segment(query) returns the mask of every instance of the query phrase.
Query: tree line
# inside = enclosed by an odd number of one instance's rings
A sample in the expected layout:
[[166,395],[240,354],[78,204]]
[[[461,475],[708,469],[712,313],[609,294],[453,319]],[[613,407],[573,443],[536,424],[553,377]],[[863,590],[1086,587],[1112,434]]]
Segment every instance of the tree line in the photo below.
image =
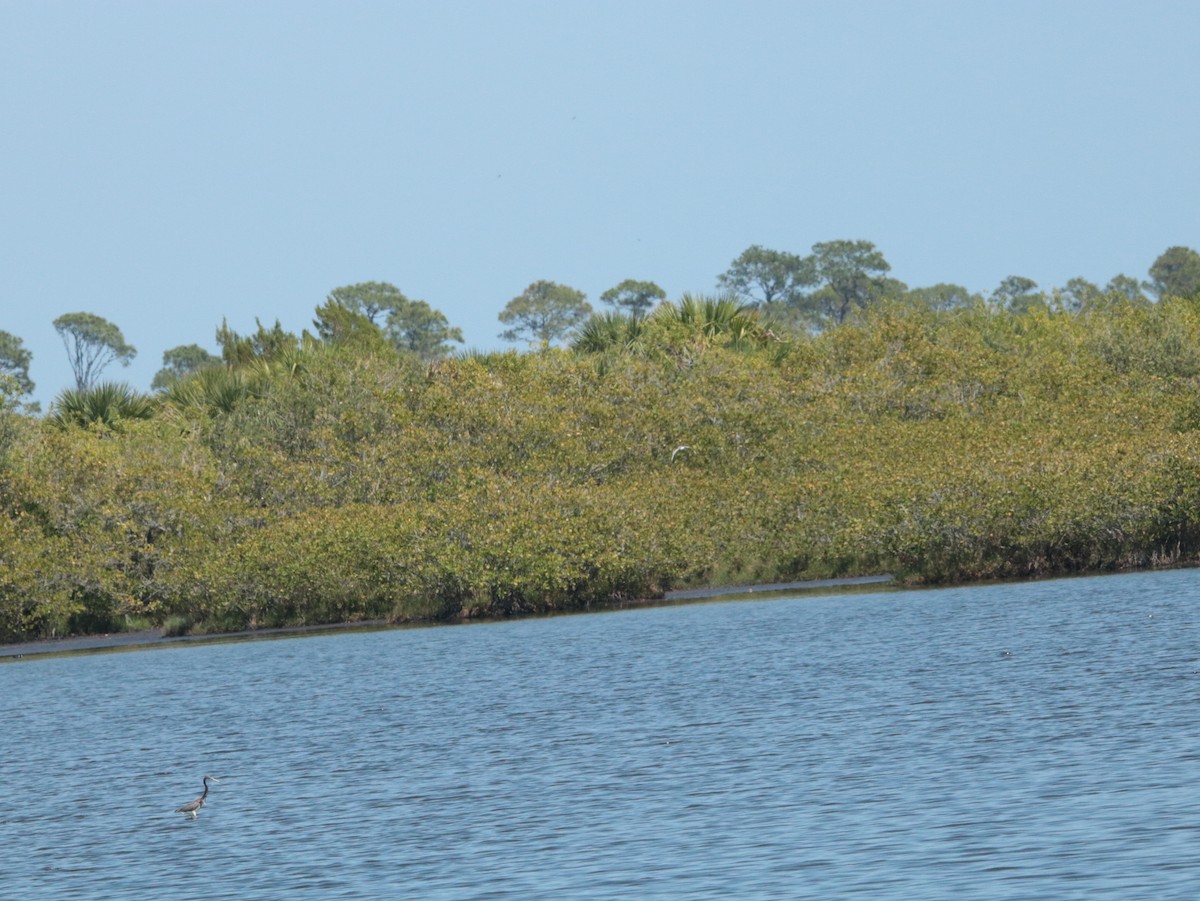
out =
[[[176,633],[365,619],[442,620],[585,608],[654,596],[670,588],[890,572],[907,581],[927,583],[1194,563],[1200,560],[1200,291],[1189,290],[1175,254],[1136,295],[1116,285],[1078,302],[1057,291],[1020,305],[989,298],[925,304],[893,289],[832,323],[809,316],[836,315],[839,293],[824,276],[788,298],[719,294],[663,299],[644,283],[618,285],[612,311],[578,320],[565,347],[536,339],[532,352],[454,352],[455,332],[443,318],[413,334],[396,311],[413,313],[393,287],[369,282],[331,292],[301,335],[261,323],[249,335],[219,327],[220,354],[170,371],[152,395],[108,381],[62,393],[44,418],[21,409],[13,387],[0,407],[0,640],[153,627]],[[800,312],[789,319],[774,313],[785,303]],[[431,349],[418,335],[441,335]]]
[[[901,301],[936,311],[985,305],[1018,313],[1050,308],[1078,312],[1116,297],[1143,304],[1170,296],[1189,297],[1200,293],[1200,253],[1183,245],[1169,248],[1151,264],[1146,281],[1119,273],[1102,287],[1080,276],[1046,292],[1030,278],[1011,274],[987,295],[948,282],[914,289],[889,276],[890,264],[870,240],[837,240],[814,244],[808,255],[751,245],[716,280],[717,286],[753,309],[777,331],[817,333],[885,301]],[[666,299],[666,292],[653,281],[626,279],[599,296],[610,312],[597,315],[582,291],[548,280],[537,280],[508,302],[497,318],[507,327],[498,336],[505,341],[539,346],[569,339],[591,342],[600,330],[616,333],[635,324]],[[351,326],[344,313],[364,318],[389,345],[427,360],[445,357],[464,341],[461,329],[450,325],[445,315],[423,300],[411,300],[389,282],[365,282],[333,289],[313,321],[319,338]],[[138,353],[114,324],[92,313],[80,312],[61,315],[53,324],[64,344],[75,380],[74,392],[86,392],[98,383],[100,375],[114,361],[126,366]],[[222,323],[216,334],[219,356],[194,343],[166,350],[150,388],[159,392],[179,378],[207,366],[235,364],[270,347],[299,344],[301,337],[285,332],[277,321],[271,330],[261,326],[253,336],[239,336]],[[35,390],[28,374],[32,359],[21,338],[0,329],[0,377],[5,377],[5,396],[21,399]]]

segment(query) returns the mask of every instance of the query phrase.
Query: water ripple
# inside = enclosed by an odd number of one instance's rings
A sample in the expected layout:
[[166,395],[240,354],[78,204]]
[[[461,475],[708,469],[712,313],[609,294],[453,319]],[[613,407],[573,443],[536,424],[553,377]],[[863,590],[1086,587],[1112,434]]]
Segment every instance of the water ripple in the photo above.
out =
[[[1200,832],[1192,800],[1200,743],[1194,572],[1181,572],[939,591],[711,604],[439,629],[385,631],[27,661],[0,668],[0,784],[6,797],[0,824],[0,887],[13,898],[274,898],[586,899],[971,898],[1194,898],[1200,879]],[[198,794],[206,771],[221,778],[195,821],[172,811]]]

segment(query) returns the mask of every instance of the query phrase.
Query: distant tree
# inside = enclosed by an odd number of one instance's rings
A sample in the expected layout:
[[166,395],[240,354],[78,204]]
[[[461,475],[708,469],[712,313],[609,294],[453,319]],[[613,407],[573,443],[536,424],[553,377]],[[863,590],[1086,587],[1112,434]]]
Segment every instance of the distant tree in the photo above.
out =
[[1044,296],[1038,289],[1037,282],[1022,276],[1010,275],[1004,279],[992,293],[991,298],[993,304],[1002,309],[1016,313],[1026,313],[1044,303]]
[[207,366],[219,364],[222,360],[196,344],[191,344],[176,347],[163,352],[163,367],[155,374],[150,387],[155,390],[162,390],[180,378]]
[[1188,298],[1200,296],[1200,254],[1188,247],[1176,246],[1170,248],[1158,257],[1150,268],[1150,289],[1159,300],[1169,296]]
[[0,473],[2,473],[8,461],[10,451],[22,428],[22,421],[19,413],[23,405],[20,399],[22,395],[26,393],[20,385],[16,377],[8,373],[0,372]]
[[100,316],[84,312],[63,314],[53,321],[53,326],[59,334],[67,351],[78,389],[82,391],[90,388],[103,370],[114,360],[127,367],[136,354],[136,348],[126,343],[119,328]]
[[324,304],[316,308],[313,323],[317,330],[319,340],[328,344],[352,348],[356,351],[367,353],[382,351],[388,347],[389,343],[381,328],[370,320],[365,314],[351,310],[330,295]]
[[525,340],[548,344],[563,337],[593,312],[583,292],[551,281],[539,280],[528,286],[523,293],[512,299],[499,315],[500,322],[511,326],[499,335],[504,340],[514,342]]
[[786,252],[767,249],[759,245],[752,245],[733,261],[728,269],[716,278],[719,287],[733,292],[751,304],[762,305],[797,303],[805,296],[806,290],[818,283],[814,259]]
[[[447,342],[464,342],[461,329],[450,326],[446,316],[422,300],[412,300],[392,284],[384,282],[365,282],[334,289],[329,295],[328,301],[336,303],[353,313],[363,316],[370,323],[379,327],[396,348],[415,353],[427,360],[446,356],[452,349]],[[320,309],[331,312],[327,306]]]
[[627,313],[635,320],[643,318],[653,307],[666,298],[666,292],[654,282],[627,279],[600,295],[601,301]]
[[812,258],[817,280],[823,287],[813,296],[818,316],[827,323],[841,324],[853,310],[864,308],[885,297],[907,293],[907,288],[901,282],[883,277],[891,268],[881,252],[869,241],[838,240],[814,244]]
[[463,334],[460,328],[450,326],[446,317],[424,301],[404,299],[389,311],[385,331],[394,346],[417,354],[425,360],[445,357],[452,349],[447,342],[463,343]]
[[266,329],[256,317],[257,330],[253,335],[243,336],[228,327],[226,319],[216,332],[216,339],[222,350],[222,357],[225,363],[231,366],[244,366],[256,360],[273,360],[285,353],[296,349],[299,345],[299,340],[295,334],[285,331],[277,319],[272,329]]
[[1064,287],[1054,292],[1057,303],[1064,310],[1071,313],[1078,313],[1093,309],[1102,302],[1106,293],[1096,285],[1085,278],[1077,277],[1068,281]]
[[936,311],[945,311],[970,307],[980,302],[980,298],[961,285],[949,283],[939,283],[932,286],[912,289],[905,294],[905,299],[917,306]]
[[350,311],[363,315],[372,323],[382,327],[386,319],[386,315],[408,300],[400,290],[390,283],[373,281],[336,288],[329,293],[328,299],[335,301]]
[[29,394],[33,392],[35,386],[29,377],[29,369],[32,359],[31,352],[24,348],[22,339],[5,331],[0,330],[0,375],[6,375],[11,377],[19,395]]
[[1082,277],[1070,279],[1064,287],[1053,292],[1053,298],[1059,308],[1069,313],[1082,313],[1102,311],[1110,308],[1115,304],[1131,304],[1137,306],[1146,306],[1152,302],[1144,292],[1144,285],[1137,280],[1122,274],[1113,277],[1103,288]]
[[1110,295],[1121,295],[1131,304],[1142,306],[1150,303],[1150,299],[1145,292],[1146,284],[1134,278],[1119,273],[1111,279],[1105,287],[1105,292]]

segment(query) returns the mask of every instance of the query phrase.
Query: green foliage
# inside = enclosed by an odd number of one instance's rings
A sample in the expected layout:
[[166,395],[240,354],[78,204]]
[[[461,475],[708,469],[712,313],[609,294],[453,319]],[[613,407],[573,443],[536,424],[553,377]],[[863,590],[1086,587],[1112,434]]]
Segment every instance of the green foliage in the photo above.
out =
[[1151,290],[1160,300],[1170,296],[1182,298],[1193,298],[1200,297],[1200,254],[1188,247],[1176,246],[1170,248],[1158,257],[1149,269]]
[[60,428],[102,426],[112,429],[119,428],[128,421],[145,420],[153,416],[157,408],[157,403],[153,397],[139,393],[124,383],[105,382],[86,389],[66,389],[57,396],[51,407],[48,422]]
[[1090,325],[1087,348],[1113,370],[1122,374],[1134,374],[1191,380],[1200,377],[1200,336],[1195,329],[1195,318],[1187,302],[1169,300],[1146,306],[1115,299],[1103,315]]
[[327,301],[366,318],[368,322],[382,328],[386,321],[387,315],[409,301],[406,296],[395,286],[385,282],[365,282],[337,288],[330,292]]
[[1035,281],[1021,276],[1010,275],[1004,279],[991,295],[991,302],[1000,309],[1019,314],[1047,308],[1045,300]]
[[789,324],[798,330],[820,331],[846,322],[850,316],[885,300],[899,298],[909,290],[902,282],[884,277],[891,268],[882,254],[870,241],[838,240],[814,244],[808,257],[751,246],[718,279],[718,284],[768,313],[775,322]]
[[388,346],[388,342],[381,329],[365,314],[349,308],[331,297],[322,305],[316,308],[316,317],[313,322],[317,330],[319,339],[327,343],[352,349],[356,352],[365,354],[380,353]]
[[947,283],[939,283],[929,287],[911,289],[907,292],[906,299],[915,305],[927,309],[940,312],[967,308],[982,304],[982,299],[963,286]]
[[759,305],[782,304],[799,304],[806,295],[807,289],[818,283],[815,260],[786,252],[768,249],[758,245],[752,245],[743,252],[717,280],[718,286],[737,295],[750,304]]
[[586,353],[602,353],[612,351],[626,351],[636,349],[645,330],[641,319],[618,312],[607,312],[602,314],[594,314],[579,326],[571,342],[572,349]]
[[782,342],[761,311],[731,297],[685,296],[639,321],[612,312],[582,325],[569,351],[470,353],[426,363],[411,354],[366,352],[352,340],[261,341],[242,365],[203,368],[176,379],[162,394],[163,416],[85,417],[114,425],[58,428],[8,410],[7,454],[0,458],[0,640],[154,623],[173,633],[376,618],[405,621],[579,609],[650,596],[672,587],[891,571],[910,581],[939,582],[1197,562],[1200,540],[1200,306],[1182,299],[1147,305],[1103,292],[1085,306],[1046,305],[1018,315],[992,306],[878,300],[837,326]]
[[136,349],[131,345],[127,344],[119,328],[114,324],[95,314],[82,312],[61,315],[52,323],[61,338],[67,351],[78,389],[85,390],[91,387],[104,369],[114,360],[127,367],[136,354]]
[[29,394],[33,392],[35,386],[29,377],[29,369],[32,359],[32,353],[24,348],[22,339],[0,329],[0,376],[7,377],[12,379],[20,394]]
[[624,312],[634,320],[641,319],[656,305],[666,298],[666,292],[654,282],[627,279],[602,293],[600,300],[604,303],[613,306],[616,310]]
[[1064,288],[1054,292],[1054,306],[1063,311],[1076,313],[1095,308],[1105,302],[1105,295],[1098,286],[1083,278],[1075,278],[1068,281]]
[[256,318],[256,331],[253,335],[243,336],[229,328],[225,319],[216,332],[216,339],[222,350],[222,358],[226,365],[233,367],[245,366],[258,361],[271,361],[297,349],[300,342],[296,335],[283,329],[278,319],[269,330]]
[[198,370],[187,377],[174,380],[165,387],[164,398],[170,410],[203,410],[212,415],[231,413],[244,399],[253,395],[255,388],[246,372],[222,367],[209,367]]
[[731,295],[711,296],[684,294],[677,304],[663,304],[654,316],[654,324],[665,327],[670,337],[664,343],[711,344],[715,339],[722,338],[728,343],[740,344],[761,339],[764,335],[756,310]]
[[568,332],[586,319],[593,312],[583,292],[551,281],[541,280],[530,284],[524,292],[511,300],[499,315],[500,323],[511,326],[499,335],[504,340],[513,342],[526,341],[536,344],[547,345],[564,337]]
[[813,259],[817,281],[824,286],[809,301],[822,326],[844,323],[852,312],[863,309],[885,298],[900,297],[908,288],[901,283],[882,278],[891,266],[870,241],[837,240],[813,245]]
[[[318,310],[319,318],[317,324],[323,338],[329,341],[334,322],[323,324],[321,320],[337,314],[341,333],[346,332],[350,323],[344,313],[336,313],[338,309],[348,311],[351,317],[364,319],[369,325],[378,327],[396,349],[416,354],[426,360],[442,358],[451,352],[450,342],[463,343],[462,329],[450,326],[446,317],[423,300],[411,300],[392,284],[380,282],[366,282],[335,289],[330,295],[326,305]],[[360,335],[369,332],[359,324],[349,333]]]
[[163,367],[155,375],[150,386],[154,390],[162,390],[184,376],[204,368],[219,365],[221,360],[198,345],[192,344],[174,347],[163,353]]
[[616,313],[593,316],[578,329],[571,346],[580,353],[611,356],[624,354],[643,355],[687,364],[712,347],[752,350],[779,340],[761,318],[758,309],[742,302],[735,295],[709,296],[685,294],[677,303],[664,302],[646,319],[636,319]]
[[6,479],[0,481],[0,530],[8,533],[0,554],[13,565],[0,567],[0,632],[12,637],[47,636],[82,631],[113,631],[130,616],[158,620],[163,615],[163,575],[171,569],[171,555],[188,546],[189,531],[194,524],[222,516],[224,509],[186,436],[162,422],[128,421],[122,429],[99,441],[91,430],[46,428],[27,435]]
[[1111,279],[1105,288],[1105,292],[1109,297],[1118,298],[1135,305],[1146,306],[1151,302],[1144,292],[1145,284],[1131,277],[1119,273]]
[[464,339],[460,328],[450,326],[445,316],[423,301],[407,301],[388,314],[386,332],[394,346],[401,350],[414,353],[426,360],[442,358],[451,352],[450,342],[462,343]]
[[22,412],[27,407],[21,402],[25,392],[23,386],[15,376],[0,372],[0,477],[2,477],[10,451],[17,443],[22,434],[31,427],[32,421]]

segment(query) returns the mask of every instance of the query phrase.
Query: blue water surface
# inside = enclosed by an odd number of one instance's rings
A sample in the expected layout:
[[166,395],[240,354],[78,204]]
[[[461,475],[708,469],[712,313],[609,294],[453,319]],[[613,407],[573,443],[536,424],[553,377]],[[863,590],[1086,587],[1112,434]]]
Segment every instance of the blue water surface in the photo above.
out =
[[[1172,572],[957,589],[761,599],[450,627],[378,631],[24,660],[0,666],[0,891],[4,898],[454,899],[1200,898],[1200,650],[1197,605],[1200,571]],[[221,778],[195,821],[172,810],[199,793],[205,772]]]

